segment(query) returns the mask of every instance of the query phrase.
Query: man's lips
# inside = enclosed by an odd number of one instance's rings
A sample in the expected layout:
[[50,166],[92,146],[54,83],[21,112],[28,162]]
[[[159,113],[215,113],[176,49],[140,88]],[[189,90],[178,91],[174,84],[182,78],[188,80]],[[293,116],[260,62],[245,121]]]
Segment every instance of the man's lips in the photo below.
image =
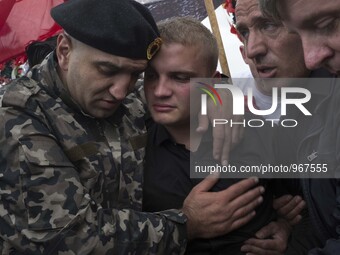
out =
[[267,66],[257,66],[257,71],[261,79],[262,78],[271,78],[275,77],[276,73],[276,69],[275,67]]
[[172,111],[175,107],[171,105],[167,104],[153,104],[152,106],[155,111],[160,112],[168,112]]
[[100,105],[104,108],[107,109],[111,109],[118,105],[121,102],[114,100],[106,100],[104,99],[100,101]]

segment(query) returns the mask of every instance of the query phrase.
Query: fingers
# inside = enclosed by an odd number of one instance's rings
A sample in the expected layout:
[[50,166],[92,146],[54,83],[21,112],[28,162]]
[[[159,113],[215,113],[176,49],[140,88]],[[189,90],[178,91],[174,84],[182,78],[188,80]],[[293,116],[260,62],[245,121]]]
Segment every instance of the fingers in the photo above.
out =
[[209,230],[211,231],[210,235],[213,236],[218,236],[223,235],[232,231],[246,224],[252,219],[253,219],[256,214],[254,210],[253,211],[241,217],[237,217],[234,215],[232,215],[228,217],[218,217],[221,215],[216,215],[215,218],[217,220],[214,225],[209,226]]
[[[229,159],[229,154],[232,148],[234,148],[242,139],[244,135],[244,126],[242,125],[233,125],[231,128],[229,125],[225,125],[225,133],[224,137],[225,141],[223,145],[223,148],[221,158],[221,164],[226,166]],[[243,122],[244,116],[233,116],[233,123]]]
[[231,226],[230,231],[232,231],[241,227],[248,223],[251,219],[253,219],[256,214],[254,210],[251,211],[251,212],[247,214],[242,217],[238,218],[232,222]]
[[[274,200],[273,205],[274,209],[279,210],[279,213],[286,214],[290,213],[295,209],[299,209],[299,211],[298,213],[300,213],[303,208],[305,204],[304,200],[299,196],[292,197],[291,195],[284,195]],[[298,210],[294,210],[297,211],[298,211]]]
[[187,225],[188,236],[191,238],[208,238],[225,234],[247,223],[255,216],[255,212],[254,208],[263,201],[261,195],[264,191],[264,187],[255,187],[258,183],[258,178],[251,178],[240,181],[226,189],[218,192],[209,192],[219,179],[214,175],[211,176],[207,177],[194,187],[185,200],[182,209],[188,218]]
[[274,199],[273,203],[273,207],[276,211],[277,210],[285,206],[286,205],[292,200],[293,196],[291,195],[284,195],[278,198]]
[[[255,213],[255,208],[259,206],[263,201],[262,195],[265,191],[262,186],[256,187],[249,190],[249,183],[244,182],[242,183],[240,182],[230,187],[229,189],[233,189],[233,195],[232,200],[228,204],[229,210],[233,210],[232,216],[232,220],[236,220],[246,217],[251,214]],[[245,193],[241,193],[245,191]]]
[[272,235],[276,233],[277,229],[277,224],[276,224],[273,222],[272,222],[267,225],[261,228],[255,235],[257,238],[262,239],[271,237]]
[[245,194],[249,197],[245,197],[243,200],[243,197],[240,197],[235,203],[234,201],[229,205],[233,208],[237,208],[234,213],[233,216],[235,219],[240,218],[253,212],[255,212],[255,208],[259,206],[263,201],[263,200],[262,196],[258,196],[260,195],[260,193],[256,194],[255,193],[251,193],[249,194]]
[[[220,192],[223,193],[228,194],[228,202],[237,198],[248,191],[253,187],[258,184],[259,181],[258,178],[249,178],[240,181],[232,185],[228,188]],[[260,194],[262,194],[261,191]]]
[[[243,138],[244,132],[244,127],[241,125],[233,125],[232,127],[229,125],[217,125],[213,130],[213,151],[214,159],[216,160],[220,160],[221,164],[226,166],[229,159],[229,154],[232,148],[236,146],[241,140]],[[243,121],[243,116],[237,118],[236,123],[239,119],[240,122]]]
[[[221,205],[217,213],[210,212],[210,215],[213,215],[215,220],[220,223],[221,230],[221,234],[229,232],[237,228],[242,226],[250,221],[255,215],[255,208],[264,201],[261,195],[264,191],[264,187],[257,187],[250,190],[247,189],[257,181],[253,180],[248,180],[251,184],[244,182],[238,187],[242,187],[246,192],[242,194],[243,190],[240,196],[231,201],[229,200],[228,196],[230,196],[230,188],[234,188],[236,187],[236,185],[227,189],[219,192],[215,192],[213,199],[218,202],[214,203],[216,207],[217,204]],[[240,191],[237,192],[233,191],[234,195]],[[226,194],[226,197],[222,196]]]
[[256,233],[256,238],[251,238],[247,240],[241,248],[241,251],[251,254],[284,254],[287,247],[287,243],[290,230],[289,231],[289,226],[283,219],[278,221],[272,222],[267,225],[261,229]]
[[287,220],[290,222],[297,217],[299,217],[301,212],[306,205],[305,201],[301,198],[302,197],[297,196],[292,199],[292,200],[288,205],[289,207],[292,203],[293,208],[291,209],[290,207],[288,210],[290,209],[291,210],[287,213],[286,214]]
[[274,249],[262,248],[263,246],[266,247],[266,246],[270,247],[275,246],[274,241],[271,239],[260,240],[258,239],[250,239],[246,241],[249,243],[246,243],[241,247],[241,251],[246,253],[248,255],[248,254],[253,255],[251,254],[258,255],[283,255],[284,253],[284,251],[276,250]]
[[[223,165],[222,157],[227,158],[229,157],[229,153],[231,144],[231,130],[230,126],[226,125],[217,125],[212,129],[213,135],[213,155],[214,159],[220,161]],[[223,155],[222,154],[223,150],[225,150],[227,154]],[[226,147],[226,149],[223,148]]]
[[[245,241],[245,245],[248,245],[256,247],[263,250],[272,250],[281,251],[281,246],[279,242],[275,239],[262,239],[252,238]],[[280,249],[279,247],[280,245]]]
[[[231,131],[231,127],[227,125],[218,125],[214,127],[213,127],[212,131],[213,135],[213,155],[214,159],[220,161],[222,165],[226,165],[229,158],[229,153],[231,145],[232,134]],[[203,115],[199,114],[198,117],[198,126],[196,130],[199,133],[203,133],[207,131],[209,126],[209,122],[210,122],[208,115]]]
[[195,192],[207,192],[216,184],[219,179],[219,174],[217,173],[215,173],[210,175],[205,178],[192,189]]
[[221,164],[224,165],[228,165],[230,151],[232,148],[232,136],[234,136],[234,133],[232,133],[232,129],[229,127],[225,127],[225,136],[222,150],[221,159]]
[[304,200],[299,196],[292,197],[291,195],[286,195],[281,197],[274,200],[273,205],[274,209],[276,209],[279,216],[287,220],[292,225],[294,225],[298,223],[301,219],[302,218],[300,214],[303,209],[305,208],[306,204]]
[[[242,139],[244,135],[244,131],[245,129],[243,125],[233,125],[232,128],[231,132],[232,136],[231,144],[231,148],[234,148]],[[244,116],[242,115],[236,115],[234,116],[233,117],[233,123],[237,123],[241,122],[242,123],[244,119]]]
[[302,216],[301,215],[297,215],[297,216],[290,220],[288,220],[289,224],[292,226],[296,225],[297,224],[302,220]]
[[198,117],[198,126],[196,130],[199,133],[203,133],[207,131],[209,126],[209,119],[207,115],[201,115],[199,112]]

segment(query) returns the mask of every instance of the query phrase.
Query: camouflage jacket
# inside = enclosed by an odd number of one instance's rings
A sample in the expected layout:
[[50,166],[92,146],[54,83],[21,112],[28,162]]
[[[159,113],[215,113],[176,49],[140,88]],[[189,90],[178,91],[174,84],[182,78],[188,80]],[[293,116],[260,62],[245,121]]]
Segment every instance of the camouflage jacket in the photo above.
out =
[[185,217],[179,210],[171,210],[153,214],[141,212],[142,204],[142,177],[146,129],[144,125],[145,106],[134,94],[130,94],[115,115],[107,119],[95,119],[83,113],[70,98],[57,75],[55,61],[52,53],[41,65],[33,69],[29,76],[14,81],[0,90],[0,246],[1,254],[125,254],[183,254],[186,244]]

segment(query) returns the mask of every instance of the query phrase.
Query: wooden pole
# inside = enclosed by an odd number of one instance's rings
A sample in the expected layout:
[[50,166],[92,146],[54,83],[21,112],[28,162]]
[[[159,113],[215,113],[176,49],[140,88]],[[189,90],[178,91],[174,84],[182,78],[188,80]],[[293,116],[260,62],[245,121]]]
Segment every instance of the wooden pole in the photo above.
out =
[[216,38],[219,49],[219,59],[221,67],[223,73],[231,78],[231,77],[228,64],[226,57],[224,48],[219,28],[218,23],[215,12],[214,3],[213,5],[213,0],[204,0],[206,9],[207,11],[212,30],[213,33]]

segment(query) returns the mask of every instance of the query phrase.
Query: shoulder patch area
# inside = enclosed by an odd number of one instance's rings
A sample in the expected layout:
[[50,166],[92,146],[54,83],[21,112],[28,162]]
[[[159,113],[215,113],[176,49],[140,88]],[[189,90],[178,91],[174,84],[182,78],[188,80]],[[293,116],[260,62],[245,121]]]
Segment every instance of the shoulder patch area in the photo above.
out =
[[21,107],[25,107],[26,103],[31,96],[37,94],[41,89],[38,85],[36,81],[27,77],[23,77],[21,78],[16,80],[10,83],[3,88],[0,92],[0,105],[1,107],[12,106]]

